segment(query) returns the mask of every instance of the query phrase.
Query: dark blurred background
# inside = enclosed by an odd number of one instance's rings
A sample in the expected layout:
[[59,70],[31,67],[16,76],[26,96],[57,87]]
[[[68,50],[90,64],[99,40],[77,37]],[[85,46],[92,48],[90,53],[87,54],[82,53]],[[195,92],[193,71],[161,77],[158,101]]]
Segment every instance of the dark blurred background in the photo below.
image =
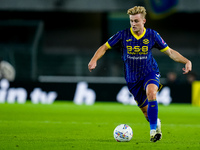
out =
[[[94,76],[117,77],[123,77],[123,64],[120,56],[120,52],[116,49],[108,51],[104,57],[99,61],[96,70],[91,73],[88,71],[87,66],[91,58],[100,45],[106,42],[108,38],[118,31],[130,27],[128,15],[126,13],[128,9],[137,5],[141,5],[147,7],[147,19],[146,28],[151,28],[159,32],[160,34],[170,47],[178,51],[193,62],[193,68],[194,80],[199,79],[200,71],[200,65],[199,61],[200,55],[200,23],[198,19],[200,18],[200,0],[194,0],[190,1],[186,0],[0,0],[0,55],[1,59],[5,60],[12,64],[16,70],[16,81],[38,81],[40,77],[53,76],[64,76],[83,77]],[[157,50],[153,50],[154,56],[158,63],[162,76],[163,82],[167,82],[168,75],[171,71],[176,75],[176,79],[180,82],[188,82],[187,76],[182,75],[182,64],[176,63],[167,56]]]

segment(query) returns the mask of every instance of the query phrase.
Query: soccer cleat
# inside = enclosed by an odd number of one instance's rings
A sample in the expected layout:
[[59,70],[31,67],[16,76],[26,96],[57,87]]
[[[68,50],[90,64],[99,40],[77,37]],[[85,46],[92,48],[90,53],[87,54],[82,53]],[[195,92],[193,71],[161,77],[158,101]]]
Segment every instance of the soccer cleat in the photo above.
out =
[[161,140],[162,138],[161,126],[161,122],[159,118],[158,117],[157,122],[156,135],[157,140]]
[[159,133],[156,133],[156,130],[151,130],[150,133],[150,140],[151,142],[155,142],[161,138],[159,137],[161,137]]
[[156,134],[156,130],[150,130],[150,141],[152,142],[156,142],[157,141]]
[[162,136],[161,127],[161,123],[160,119],[157,119],[157,126],[156,130],[151,130],[150,133],[150,140],[151,142],[155,142],[159,140],[161,140]]

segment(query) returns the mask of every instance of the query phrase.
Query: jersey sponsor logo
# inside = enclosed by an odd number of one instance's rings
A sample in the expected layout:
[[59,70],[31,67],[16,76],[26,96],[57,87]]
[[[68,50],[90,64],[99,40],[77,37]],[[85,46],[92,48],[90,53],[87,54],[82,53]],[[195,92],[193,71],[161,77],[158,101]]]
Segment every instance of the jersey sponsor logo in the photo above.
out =
[[132,41],[132,39],[128,39],[128,40],[125,41],[127,42]]
[[131,56],[127,55],[127,58],[137,60],[147,59],[147,56],[141,56],[137,57],[135,56]]
[[137,54],[141,55],[144,54],[144,55],[148,54],[148,46],[144,46],[140,47],[142,46],[137,46],[131,47],[133,46],[128,46],[126,47],[127,49],[127,53],[130,54],[134,55]]
[[149,40],[148,39],[144,39],[143,42],[144,44],[148,44],[149,42]]

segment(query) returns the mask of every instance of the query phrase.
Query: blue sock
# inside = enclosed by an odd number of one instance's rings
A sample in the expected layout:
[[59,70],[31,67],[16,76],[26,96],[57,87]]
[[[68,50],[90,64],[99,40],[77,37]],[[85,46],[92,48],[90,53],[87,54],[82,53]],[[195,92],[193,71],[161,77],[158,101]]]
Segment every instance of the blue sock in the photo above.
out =
[[154,101],[150,101],[149,100],[148,105],[147,113],[150,125],[150,129],[153,130],[151,129],[156,129],[157,125],[158,110],[158,105],[156,100],[152,100]]

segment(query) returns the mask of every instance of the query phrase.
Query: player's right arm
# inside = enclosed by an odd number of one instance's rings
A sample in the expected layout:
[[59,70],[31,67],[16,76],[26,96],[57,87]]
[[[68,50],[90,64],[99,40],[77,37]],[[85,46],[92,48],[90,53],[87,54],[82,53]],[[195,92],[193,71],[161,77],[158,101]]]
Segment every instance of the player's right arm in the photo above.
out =
[[97,64],[97,60],[99,60],[105,53],[109,48],[107,47],[106,43],[104,44],[100,47],[99,48],[94,55],[90,61],[88,65],[88,68],[90,72],[96,68]]
[[88,65],[88,68],[90,72],[96,68],[97,64],[97,60],[101,58],[105,53],[108,49],[110,49],[114,46],[120,41],[122,36],[121,37],[122,32],[120,31],[118,32],[110,38],[109,39],[109,40],[98,49],[92,58]]

